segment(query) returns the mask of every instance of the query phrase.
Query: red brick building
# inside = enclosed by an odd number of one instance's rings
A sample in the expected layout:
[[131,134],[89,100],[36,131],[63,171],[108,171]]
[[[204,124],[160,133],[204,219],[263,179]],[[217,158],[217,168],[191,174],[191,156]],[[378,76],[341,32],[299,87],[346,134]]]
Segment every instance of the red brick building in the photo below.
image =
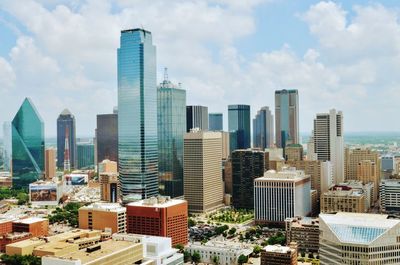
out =
[[48,236],[48,230],[49,224],[48,219],[39,218],[35,217],[29,217],[31,218],[21,219],[13,222],[12,225],[12,231],[15,232],[24,232],[31,233],[32,237],[35,237]]
[[172,238],[172,245],[181,244],[186,245],[188,241],[188,205],[185,200],[171,199],[167,197],[160,197],[154,198],[142,200],[137,202],[129,203],[127,206],[127,232],[130,233],[159,236],[168,237]]
[[0,252],[4,253],[6,249],[6,245],[14,243],[28,239],[32,237],[31,233],[27,233],[23,232],[24,233],[12,233],[4,234],[0,236]]

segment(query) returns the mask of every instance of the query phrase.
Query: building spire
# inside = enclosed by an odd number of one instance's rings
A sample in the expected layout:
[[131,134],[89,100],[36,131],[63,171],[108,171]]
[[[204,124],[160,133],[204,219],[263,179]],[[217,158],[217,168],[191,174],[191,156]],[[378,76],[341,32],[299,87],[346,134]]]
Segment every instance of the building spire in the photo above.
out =
[[168,81],[168,69],[166,66],[164,69],[164,81]]

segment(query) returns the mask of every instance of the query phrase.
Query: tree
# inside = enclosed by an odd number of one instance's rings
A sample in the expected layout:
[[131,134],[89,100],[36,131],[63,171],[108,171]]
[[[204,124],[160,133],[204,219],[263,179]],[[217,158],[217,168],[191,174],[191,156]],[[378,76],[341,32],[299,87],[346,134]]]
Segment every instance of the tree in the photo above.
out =
[[303,257],[304,258],[306,254],[304,251],[302,252],[301,253],[301,257]]
[[189,218],[188,221],[188,226],[189,228],[195,226],[196,224],[196,222],[191,218]]
[[235,234],[236,230],[235,226],[234,228],[233,226],[228,232],[230,236],[231,235]]
[[247,263],[248,259],[248,257],[242,254],[241,254],[238,259],[238,263],[241,265],[245,263]]
[[177,249],[178,249],[180,253],[183,253],[184,247],[182,244],[177,244],[173,247]]
[[314,256],[312,252],[310,252],[308,256],[308,258],[313,259],[314,259]]
[[23,255],[25,256],[19,255],[10,255],[4,254],[1,256],[2,264],[9,265],[41,265],[41,259],[42,258],[31,255]]
[[261,252],[262,248],[258,245],[256,245],[255,247],[254,245],[253,252],[256,256],[257,255]]
[[29,195],[23,192],[19,192],[17,195],[18,205],[22,205],[27,203],[29,199]]
[[218,265],[219,263],[219,256],[213,256],[212,260],[215,265]]
[[185,263],[189,261],[190,257],[191,257],[190,252],[189,253],[186,249],[183,253],[184,257],[184,261]]
[[198,264],[200,262],[201,258],[200,254],[198,253],[200,252],[195,251],[194,252],[191,257],[193,263],[194,262],[196,264]]

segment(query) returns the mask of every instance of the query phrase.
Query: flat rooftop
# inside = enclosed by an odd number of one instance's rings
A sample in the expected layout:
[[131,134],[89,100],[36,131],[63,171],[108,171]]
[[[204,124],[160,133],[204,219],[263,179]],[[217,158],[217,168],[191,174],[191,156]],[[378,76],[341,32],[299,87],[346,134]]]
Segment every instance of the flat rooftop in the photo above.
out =
[[290,169],[285,169],[281,171],[269,170],[265,172],[263,177],[256,178],[255,180],[258,181],[270,181],[289,182],[295,182],[300,181],[306,179],[310,179],[310,176],[304,174],[304,171],[300,170],[296,170],[293,168],[288,168]]
[[126,208],[117,203],[93,203],[93,204],[86,206],[80,208],[80,209],[91,210],[103,211],[112,212],[118,212],[118,213],[122,212],[126,212]]
[[14,223],[31,224],[38,222],[41,222],[47,220],[47,219],[36,217],[29,217],[31,218],[27,218],[14,221]]
[[267,252],[280,253],[284,254],[292,251],[293,249],[289,247],[285,246],[277,245],[269,245],[263,248]]
[[162,202],[154,200],[150,201],[150,200],[154,198],[149,198],[151,199],[137,201],[135,202],[128,203],[127,206],[146,207],[155,208],[165,208],[181,204],[186,202],[185,200],[177,199],[168,199],[164,201],[166,202]]

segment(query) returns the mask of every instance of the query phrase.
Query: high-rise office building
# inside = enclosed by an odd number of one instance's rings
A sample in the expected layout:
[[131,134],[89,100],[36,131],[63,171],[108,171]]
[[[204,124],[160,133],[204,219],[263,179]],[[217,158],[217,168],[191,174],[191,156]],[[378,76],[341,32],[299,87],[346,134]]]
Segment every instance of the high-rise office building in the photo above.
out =
[[261,148],[262,150],[273,147],[274,143],[274,119],[269,107],[262,107],[257,113],[253,121],[253,146],[256,148]]
[[275,138],[277,147],[284,148],[290,143],[294,144],[298,144],[300,139],[299,132],[299,96],[297,90],[279,90],[275,92],[275,128],[276,138]]
[[369,160],[363,160],[358,163],[357,167],[357,171],[356,180],[358,180],[365,184],[368,183],[372,182],[374,186],[373,189],[373,202],[374,202],[378,199],[379,189],[380,180],[378,176],[376,175],[377,171],[375,162],[373,162]]
[[380,204],[384,212],[389,212],[399,213],[400,211],[400,181],[397,179],[385,179],[381,181],[379,189],[380,195],[379,194],[380,200]]
[[34,182],[43,177],[44,170],[45,147],[44,134],[44,124],[37,110],[30,99],[26,98],[12,121],[12,157],[13,187],[18,188],[27,188],[29,184]]
[[70,168],[76,168],[77,164],[77,156],[76,135],[76,131],[75,118],[68,109],[64,109],[58,117],[57,122],[57,167],[61,169],[64,168],[64,158],[66,147],[65,148],[66,139],[66,135],[68,135],[69,153],[70,163]]
[[53,148],[49,148],[45,150],[45,178],[49,180],[53,179],[56,175],[56,150]]
[[254,204],[255,222],[259,224],[284,224],[285,218],[292,218],[296,216],[308,216],[311,212],[311,199],[310,195],[311,187],[310,176],[305,175],[303,171],[295,170],[292,168],[287,168],[280,172],[268,171],[261,177],[254,180]]
[[232,198],[233,206],[237,209],[254,209],[254,179],[255,179],[264,175],[264,153],[263,151],[247,149],[248,150],[239,150],[232,151],[231,159],[232,157]]
[[12,132],[11,134],[12,130],[11,122],[7,121],[3,123],[3,154],[4,166],[4,170],[11,172],[12,170]]
[[185,134],[184,139],[184,194],[185,198],[188,202],[189,213],[202,213],[222,207],[223,205],[224,190],[222,177],[221,160],[222,153],[221,134],[220,132],[208,132],[192,130],[191,132]]
[[367,211],[366,204],[366,195],[363,190],[353,189],[344,185],[342,186],[337,186],[330,188],[332,189],[321,194],[321,204],[320,211],[323,213],[346,212],[354,212],[363,213]]
[[121,31],[120,44],[118,51],[118,153],[119,173],[121,193],[124,196],[129,194],[137,199],[147,198],[158,194],[158,148],[157,125],[157,98],[156,63],[156,48],[152,43],[152,36],[151,32],[141,29],[131,29]]
[[97,158],[97,164],[106,159],[116,162],[118,162],[118,113],[113,113],[111,114],[105,114],[97,115],[96,143],[97,150],[96,154]]
[[183,138],[186,131],[186,91],[178,87],[168,80],[166,71],[164,80],[159,86],[157,90],[158,118],[158,156],[159,162],[158,166],[160,186],[160,194],[173,197],[183,196]]
[[77,146],[77,160],[78,158],[77,164],[77,168],[80,169],[91,169],[95,167],[94,158],[95,158],[94,149],[94,144],[89,142],[84,142],[82,143],[78,143]]
[[345,151],[345,176],[347,180],[356,180],[357,178],[357,170],[358,164],[362,161],[368,160],[374,163],[376,172],[375,175],[380,177],[380,175],[381,161],[379,157],[379,153],[377,151],[373,151],[370,149],[355,148],[355,149],[346,148]]
[[209,113],[209,130],[212,131],[222,131],[223,129],[223,114],[221,113]]
[[208,130],[208,122],[209,124],[208,117],[208,107],[197,105],[199,106],[186,106],[186,132],[190,132],[191,129],[198,128],[201,130],[206,131]]
[[285,151],[285,160],[288,161],[294,161],[303,160],[303,149],[302,145],[298,144],[290,144],[286,146]]
[[228,122],[229,132],[233,133],[235,137],[231,137],[230,142],[231,148],[231,152],[237,149],[245,149],[250,148],[250,140],[251,142],[250,133],[250,105],[228,105]]
[[399,264],[400,258],[400,220],[392,219],[388,219],[388,215],[351,213],[340,212],[335,214],[319,214],[320,232],[320,244],[319,255],[321,264],[337,265],[350,264]]
[[318,114],[314,120],[314,151],[317,155],[317,159],[321,161],[332,161],[334,181],[336,185],[344,181],[344,150],[343,127],[343,115],[341,111],[335,112],[337,110],[333,109],[326,113]]

